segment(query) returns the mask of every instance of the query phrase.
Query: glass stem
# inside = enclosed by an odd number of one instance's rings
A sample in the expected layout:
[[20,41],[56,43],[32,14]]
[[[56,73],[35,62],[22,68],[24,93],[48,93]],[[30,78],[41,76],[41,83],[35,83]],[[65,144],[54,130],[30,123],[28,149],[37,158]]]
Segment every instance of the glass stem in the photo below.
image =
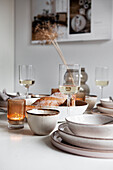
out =
[[101,100],[103,97],[103,86],[101,86]]
[[29,87],[27,87],[26,96],[26,98],[30,98],[28,97],[29,95]]
[[68,117],[70,114],[70,105],[71,95],[69,93],[67,96],[67,111]]

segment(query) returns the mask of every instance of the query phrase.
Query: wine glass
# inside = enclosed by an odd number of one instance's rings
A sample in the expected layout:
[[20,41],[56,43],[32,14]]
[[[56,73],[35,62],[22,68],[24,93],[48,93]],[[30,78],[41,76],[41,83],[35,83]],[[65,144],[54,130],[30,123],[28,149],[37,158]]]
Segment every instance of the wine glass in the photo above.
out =
[[81,69],[79,64],[70,64],[64,65],[66,64],[60,64],[59,67],[59,88],[60,92],[67,95],[67,107],[68,105],[67,113],[69,116],[70,112],[70,103],[71,95],[77,93],[79,89],[80,85],[80,81]]
[[107,67],[103,67],[99,66],[101,67],[96,67],[95,70],[95,78],[96,86],[98,86],[101,90],[101,98],[103,98],[103,87],[107,86],[109,83],[108,72],[109,74],[109,68]]
[[35,83],[34,75],[35,77],[34,73],[34,69],[32,65],[19,65],[19,83],[22,85],[27,89],[26,94],[26,98],[30,98],[28,97],[29,95],[29,87]]

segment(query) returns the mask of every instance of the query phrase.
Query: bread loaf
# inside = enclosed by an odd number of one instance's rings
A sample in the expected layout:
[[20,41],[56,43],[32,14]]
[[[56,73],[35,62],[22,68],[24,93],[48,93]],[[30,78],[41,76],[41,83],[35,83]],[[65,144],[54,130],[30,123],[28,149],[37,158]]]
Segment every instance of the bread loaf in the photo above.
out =
[[35,101],[32,105],[36,105],[38,107],[53,106],[58,106],[65,102],[66,99],[65,98],[61,98],[50,96],[47,97],[43,97]]
[[[34,102],[32,105],[34,105],[38,107],[44,107],[48,106],[46,107],[57,106],[67,106],[67,95],[63,94],[59,92],[55,92],[57,93],[54,93],[50,96],[42,97]],[[75,106],[75,96],[73,95],[70,101],[70,106]]]

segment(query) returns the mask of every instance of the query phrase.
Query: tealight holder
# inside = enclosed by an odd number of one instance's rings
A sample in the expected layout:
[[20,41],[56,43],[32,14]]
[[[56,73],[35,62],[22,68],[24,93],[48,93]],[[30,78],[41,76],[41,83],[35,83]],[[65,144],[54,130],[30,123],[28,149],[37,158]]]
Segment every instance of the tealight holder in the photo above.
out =
[[25,110],[26,101],[23,99],[8,99],[8,111],[7,115],[8,121],[8,128],[11,129],[16,129],[23,128],[24,126]]

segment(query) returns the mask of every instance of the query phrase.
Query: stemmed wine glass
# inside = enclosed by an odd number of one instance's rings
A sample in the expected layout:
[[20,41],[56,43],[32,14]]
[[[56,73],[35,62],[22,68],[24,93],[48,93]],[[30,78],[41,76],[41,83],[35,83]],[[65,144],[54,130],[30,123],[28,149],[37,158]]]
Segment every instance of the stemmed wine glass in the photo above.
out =
[[98,86],[101,90],[101,98],[103,98],[103,87],[107,86],[109,83],[109,77],[108,76],[109,72],[109,68],[107,67],[103,67],[99,66],[101,67],[96,67],[95,70],[95,78],[96,86]]
[[68,108],[67,106],[68,110],[67,109],[68,116],[70,113],[70,103],[71,95],[77,93],[79,89],[80,85],[80,81],[81,69],[79,64],[71,64],[63,65],[65,64],[60,64],[59,67],[59,88],[60,92],[67,95],[67,104]]
[[19,83],[25,87],[27,89],[26,94],[26,98],[28,98],[29,92],[29,87],[35,83],[35,80],[34,75],[35,77],[34,73],[34,69],[32,65],[19,65]]

